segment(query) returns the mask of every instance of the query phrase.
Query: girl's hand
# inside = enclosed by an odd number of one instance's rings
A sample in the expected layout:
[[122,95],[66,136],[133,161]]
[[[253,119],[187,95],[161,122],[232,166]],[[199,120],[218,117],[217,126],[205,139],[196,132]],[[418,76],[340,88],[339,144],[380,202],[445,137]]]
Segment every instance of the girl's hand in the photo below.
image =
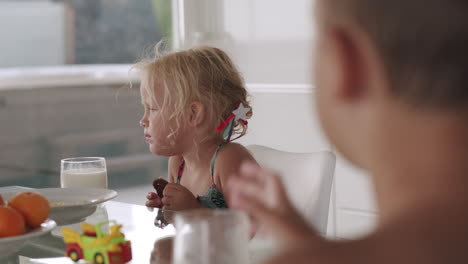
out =
[[164,195],[162,202],[164,209],[177,211],[191,209],[200,208],[202,207],[195,197],[188,189],[181,185],[176,183],[168,183],[165,188],[163,193]]
[[150,208],[162,208],[163,204],[160,197],[154,192],[149,192],[146,197],[147,199],[146,203],[145,205]]
[[232,177],[229,183],[231,203],[231,207],[242,210],[249,214],[258,223],[260,230],[280,241],[286,247],[291,245],[306,244],[316,244],[320,242],[320,239],[316,233],[296,210],[290,202],[285,191],[284,187],[278,177],[273,173],[267,170],[262,169],[257,165],[247,162],[242,165],[238,177]]

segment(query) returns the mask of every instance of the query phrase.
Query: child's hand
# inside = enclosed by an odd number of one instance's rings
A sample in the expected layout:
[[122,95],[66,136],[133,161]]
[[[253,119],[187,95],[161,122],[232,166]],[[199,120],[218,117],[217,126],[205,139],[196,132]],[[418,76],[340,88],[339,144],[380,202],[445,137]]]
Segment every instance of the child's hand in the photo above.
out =
[[283,186],[278,177],[268,170],[262,169],[257,165],[247,162],[241,166],[239,177],[233,177],[230,181],[230,189],[231,207],[246,211],[260,226],[260,230],[272,236],[285,245],[296,245],[305,243],[318,242],[319,239],[316,233],[295,209],[290,202]]
[[164,209],[178,211],[182,210],[193,209],[202,207],[193,194],[186,188],[180,184],[174,183],[168,183],[165,188],[163,193],[164,195],[162,202]]
[[163,204],[160,197],[154,192],[149,192],[147,195],[147,197],[146,206],[152,208],[162,208]]

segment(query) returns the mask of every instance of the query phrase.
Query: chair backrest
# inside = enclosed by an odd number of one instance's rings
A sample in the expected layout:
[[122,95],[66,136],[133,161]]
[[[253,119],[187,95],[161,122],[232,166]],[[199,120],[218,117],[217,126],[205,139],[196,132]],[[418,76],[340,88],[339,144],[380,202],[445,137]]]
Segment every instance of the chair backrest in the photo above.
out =
[[310,153],[292,153],[277,150],[263,146],[255,145],[246,146],[262,167],[271,169],[279,173],[280,177],[286,188],[287,193],[292,203],[303,215],[307,220],[311,224],[322,234],[326,234],[332,183],[335,168],[336,158],[334,154],[329,151],[325,151]]

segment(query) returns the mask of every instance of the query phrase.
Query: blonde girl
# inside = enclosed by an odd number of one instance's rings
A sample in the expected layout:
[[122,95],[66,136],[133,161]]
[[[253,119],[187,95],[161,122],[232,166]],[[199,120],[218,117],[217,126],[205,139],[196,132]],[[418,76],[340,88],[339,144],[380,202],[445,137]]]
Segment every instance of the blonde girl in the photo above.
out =
[[227,208],[229,203],[227,183],[229,178],[237,173],[241,162],[254,159],[244,147],[231,141],[244,135],[247,129],[247,120],[252,114],[251,108],[247,99],[248,95],[243,79],[228,55],[220,49],[212,47],[198,47],[187,50],[158,55],[154,59],[141,61],[136,65],[142,74],[140,92],[145,111],[140,123],[150,150],[155,155],[169,156],[168,172],[169,184],[165,187],[162,199],[154,192],[148,193],[146,205],[171,210],[183,210],[201,207],[216,208]]

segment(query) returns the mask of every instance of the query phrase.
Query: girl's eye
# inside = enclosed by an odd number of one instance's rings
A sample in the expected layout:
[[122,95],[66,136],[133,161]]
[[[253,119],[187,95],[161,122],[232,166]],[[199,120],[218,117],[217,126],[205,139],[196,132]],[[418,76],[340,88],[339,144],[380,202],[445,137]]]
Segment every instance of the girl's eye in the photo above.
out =
[[157,111],[157,109],[156,108],[152,108],[148,106],[145,106],[145,111]]

